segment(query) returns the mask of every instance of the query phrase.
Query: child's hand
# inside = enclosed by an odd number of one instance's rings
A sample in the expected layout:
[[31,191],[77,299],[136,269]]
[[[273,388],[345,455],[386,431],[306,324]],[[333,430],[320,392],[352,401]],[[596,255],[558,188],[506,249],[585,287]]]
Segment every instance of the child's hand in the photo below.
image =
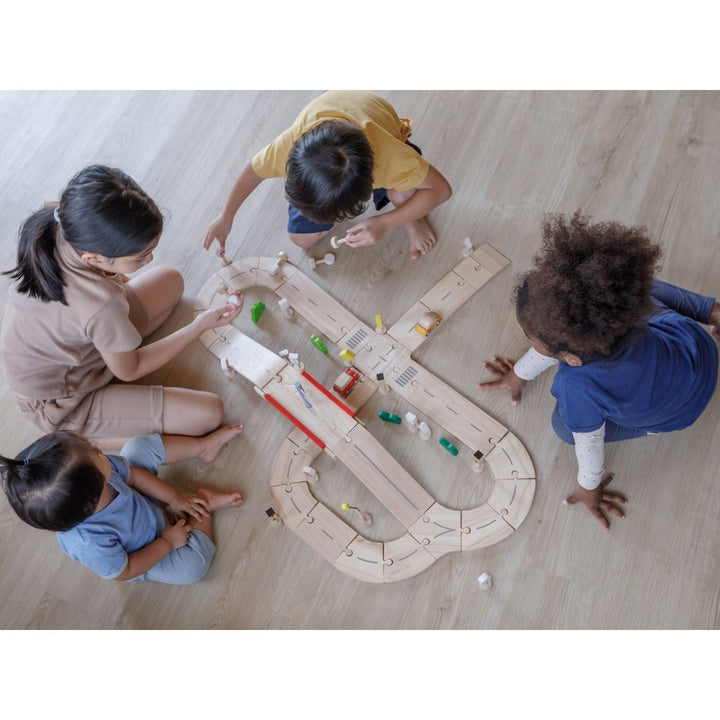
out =
[[716,301],[713,306],[708,323],[710,326],[710,333],[716,340],[720,340],[720,304]]
[[234,295],[239,298],[239,305],[228,303],[223,306],[211,308],[197,315],[193,322],[196,326],[202,332],[215,328],[230,324],[239,314],[243,307],[244,297],[241,295]]
[[385,225],[382,216],[376,216],[367,219],[348,229],[346,233],[348,247],[358,247],[371,245],[381,240],[386,231]]
[[163,530],[162,537],[170,543],[173,549],[176,549],[187,545],[189,538],[189,534],[192,529],[185,519],[180,519],[173,525],[169,525]]
[[485,362],[483,366],[499,378],[498,380],[489,382],[479,383],[478,387],[482,389],[507,388],[511,389],[511,398],[513,406],[519,404],[521,393],[521,388],[524,381],[514,373],[513,368],[515,363],[514,359],[495,356],[492,362]]
[[603,510],[619,517],[624,517],[624,513],[617,503],[627,504],[627,500],[622,494],[606,491],[606,487],[614,478],[614,473],[609,473],[593,491],[580,487],[562,502],[569,505],[581,502],[586,505],[591,514],[599,520],[605,530],[609,529],[609,522]]
[[201,496],[192,492],[176,491],[176,497],[167,505],[177,516],[181,513],[186,513],[199,521],[209,516],[209,509],[207,500]]
[[209,249],[215,239],[218,241],[221,253],[225,253],[225,248],[226,240],[232,228],[232,220],[228,220],[222,215],[213,221],[206,234],[203,245],[204,249]]

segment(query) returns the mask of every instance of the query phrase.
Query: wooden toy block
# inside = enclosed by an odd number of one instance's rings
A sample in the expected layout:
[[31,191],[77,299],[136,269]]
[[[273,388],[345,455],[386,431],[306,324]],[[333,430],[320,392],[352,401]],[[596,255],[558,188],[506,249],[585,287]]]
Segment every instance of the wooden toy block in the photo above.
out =
[[354,315],[347,310],[301,272],[297,272],[275,290],[280,297],[286,298],[295,311],[305,318],[322,334],[337,345],[338,339],[347,333],[347,329],[352,327],[358,322]]
[[341,554],[345,554],[346,549],[358,534],[347,524],[328,509],[325,505],[318,503],[301,523],[296,527],[295,532],[321,555],[332,564],[338,559]]
[[505,521],[492,507],[486,503],[478,507],[468,510],[461,510],[461,520],[462,526],[461,539],[463,551],[471,551],[494,544],[507,537],[514,532],[514,528]]
[[285,298],[281,298],[278,300],[278,304],[283,314],[287,319],[291,319],[294,314],[294,310],[290,306],[288,300]]
[[381,444],[362,426],[358,425],[349,435],[353,442],[339,444],[334,450],[337,456],[351,471],[405,527],[410,527],[435,501]]
[[395,582],[415,576],[426,569],[435,562],[436,558],[427,551],[424,546],[411,535],[407,533],[396,539],[384,543],[384,582]]
[[306,520],[308,515],[319,502],[311,494],[307,481],[280,486],[271,486],[270,490],[276,512],[287,526],[293,530],[297,528],[299,524]]
[[383,544],[369,540],[358,534],[353,541],[349,544],[345,552],[340,554],[333,564],[339,569],[354,578],[367,582],[382,583],[384,570]]
[[439,444],[447,450],[451,455],[456,456],[459,454],[457,447],[444,437],[439,438]]
[[528,479],[496,479],[492,492],[487,502],[514,530],[522,523],[529,511],[535,494],[536,482],[534,478]]
[[473,251],[473,246],[472,242],[470,238],[465,238],[463,241],[463,256],[468,257]]
[[313,345],[324,354],[327,355],[328,351],[327,347],[323,343],[321,338],[314,334],[310,335],[310,339]]
[[346,362],[352,362],[353,358],[355,357],[355,353],[350,350],[346,348],[339,353],[339,357]]
[[333,253],[326,253],[323,257],[318,259],[310,258],[308,261],[312,269],[315,269],[317,265],[323,264],[327,264],[329,267],[335,263],[335,257]]
[[378,416],[380,419],[390,423],[397,424],[401,424],[402,420],[398,415],[386,412],[387,411],[379,411]]
[[461,534],[461,511],[448,509],[436,502],[412,525],[408,529],[409,533],[421,543],[427,552],[437,558],[448,553],[462,551]]
[[535,478],[535,468],[527,451],[516,435],[508,431],[504,436],[495,443],[491,451],[486,453],[484,459],[491,467],[495,478]]
[[250,310],[250,316],[253,323],[257,324],[265,309],[265,304],[260,301],[256,301],[252,306]]

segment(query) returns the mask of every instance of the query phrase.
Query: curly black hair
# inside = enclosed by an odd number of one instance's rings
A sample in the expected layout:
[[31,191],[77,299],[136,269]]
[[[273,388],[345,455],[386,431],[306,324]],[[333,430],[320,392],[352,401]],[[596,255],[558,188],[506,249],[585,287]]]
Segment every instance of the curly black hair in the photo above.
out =
[[374,158],[372,149],[364,133],[352,124],[338,120],[327,120],[302,135],[294,144],[289,154],[286,169],[285,195],[289,203],[307,218],[318,223],[335,222],[355,217],[362,212],[373,190],[373,176]]
[[585,362],[607,358],[623,350],[636,332],[645,327],[648,314],[652,311],[650,292],[662,253],[660,246],[649,238],[646,227],[627,227],[615,222],[592,222],[578,210],[569,220],[562,214],[548,216],[543,225],[543,248],[535,255],[533,269],[521,276],[514,289],[514,300],[518,316],[523,325],[555,355],[564,352],[575,353]]

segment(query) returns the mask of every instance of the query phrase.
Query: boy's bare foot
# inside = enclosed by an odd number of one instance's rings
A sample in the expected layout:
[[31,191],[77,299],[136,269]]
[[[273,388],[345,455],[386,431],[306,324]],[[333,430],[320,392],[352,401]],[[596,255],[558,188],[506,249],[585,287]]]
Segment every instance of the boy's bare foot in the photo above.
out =
[[412,221],[404,226],[408,235],[411,259],[416,259],[425,254],[436,244],[436,237],[434,232],[428,221],[427,216],[416,220]]
[[240,492],[230,493],[222,493],[206,488],[197,489],[197,494],[208,503],[208,509],[211,513],[226,508],[242,505],[244,501]]
[[234,437],[243,432],[244,426],[239,424],[224,426],[202,438],[203,444],[203,451],[197,456],[206,462],[210,463],[216,458],[222,447]]

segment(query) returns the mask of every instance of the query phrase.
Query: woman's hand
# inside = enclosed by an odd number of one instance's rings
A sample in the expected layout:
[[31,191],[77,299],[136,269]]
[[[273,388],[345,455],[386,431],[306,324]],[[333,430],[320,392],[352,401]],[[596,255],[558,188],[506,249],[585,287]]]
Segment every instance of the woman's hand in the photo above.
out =
[[599,520],[605,530],[609,529],[609,522],[605,512],[611,513],[619,517],[624,517],[624,513],[617,503],[626,504],[627,500],[624,495],[618,493],[606,491],[606,487],[614,478],[614,473],[608,473],[595,490],[588,490],[581,487],[563,500],[564,504],[569,505],[581,502],[587,507],[591,514]]
[[242,309],[245,298],[241,295],[233,293],[234,297],[238,297],[238,304],[228,303],[222,306],[208,309],[197,315],[192,323],[202,332],[215,328],[224,326],[230,324],[239,314]]
[[516,375],[513,369],[516,361],[512,359],[495,356],[492,362],[484,362],[485,368],[495,375],[498,379],[494,381],[479,383],[478,387],[482,389],[509,388],[511,392],[512,405],[516,405],[520,402],[521,388],[524,381],[520,377]]

